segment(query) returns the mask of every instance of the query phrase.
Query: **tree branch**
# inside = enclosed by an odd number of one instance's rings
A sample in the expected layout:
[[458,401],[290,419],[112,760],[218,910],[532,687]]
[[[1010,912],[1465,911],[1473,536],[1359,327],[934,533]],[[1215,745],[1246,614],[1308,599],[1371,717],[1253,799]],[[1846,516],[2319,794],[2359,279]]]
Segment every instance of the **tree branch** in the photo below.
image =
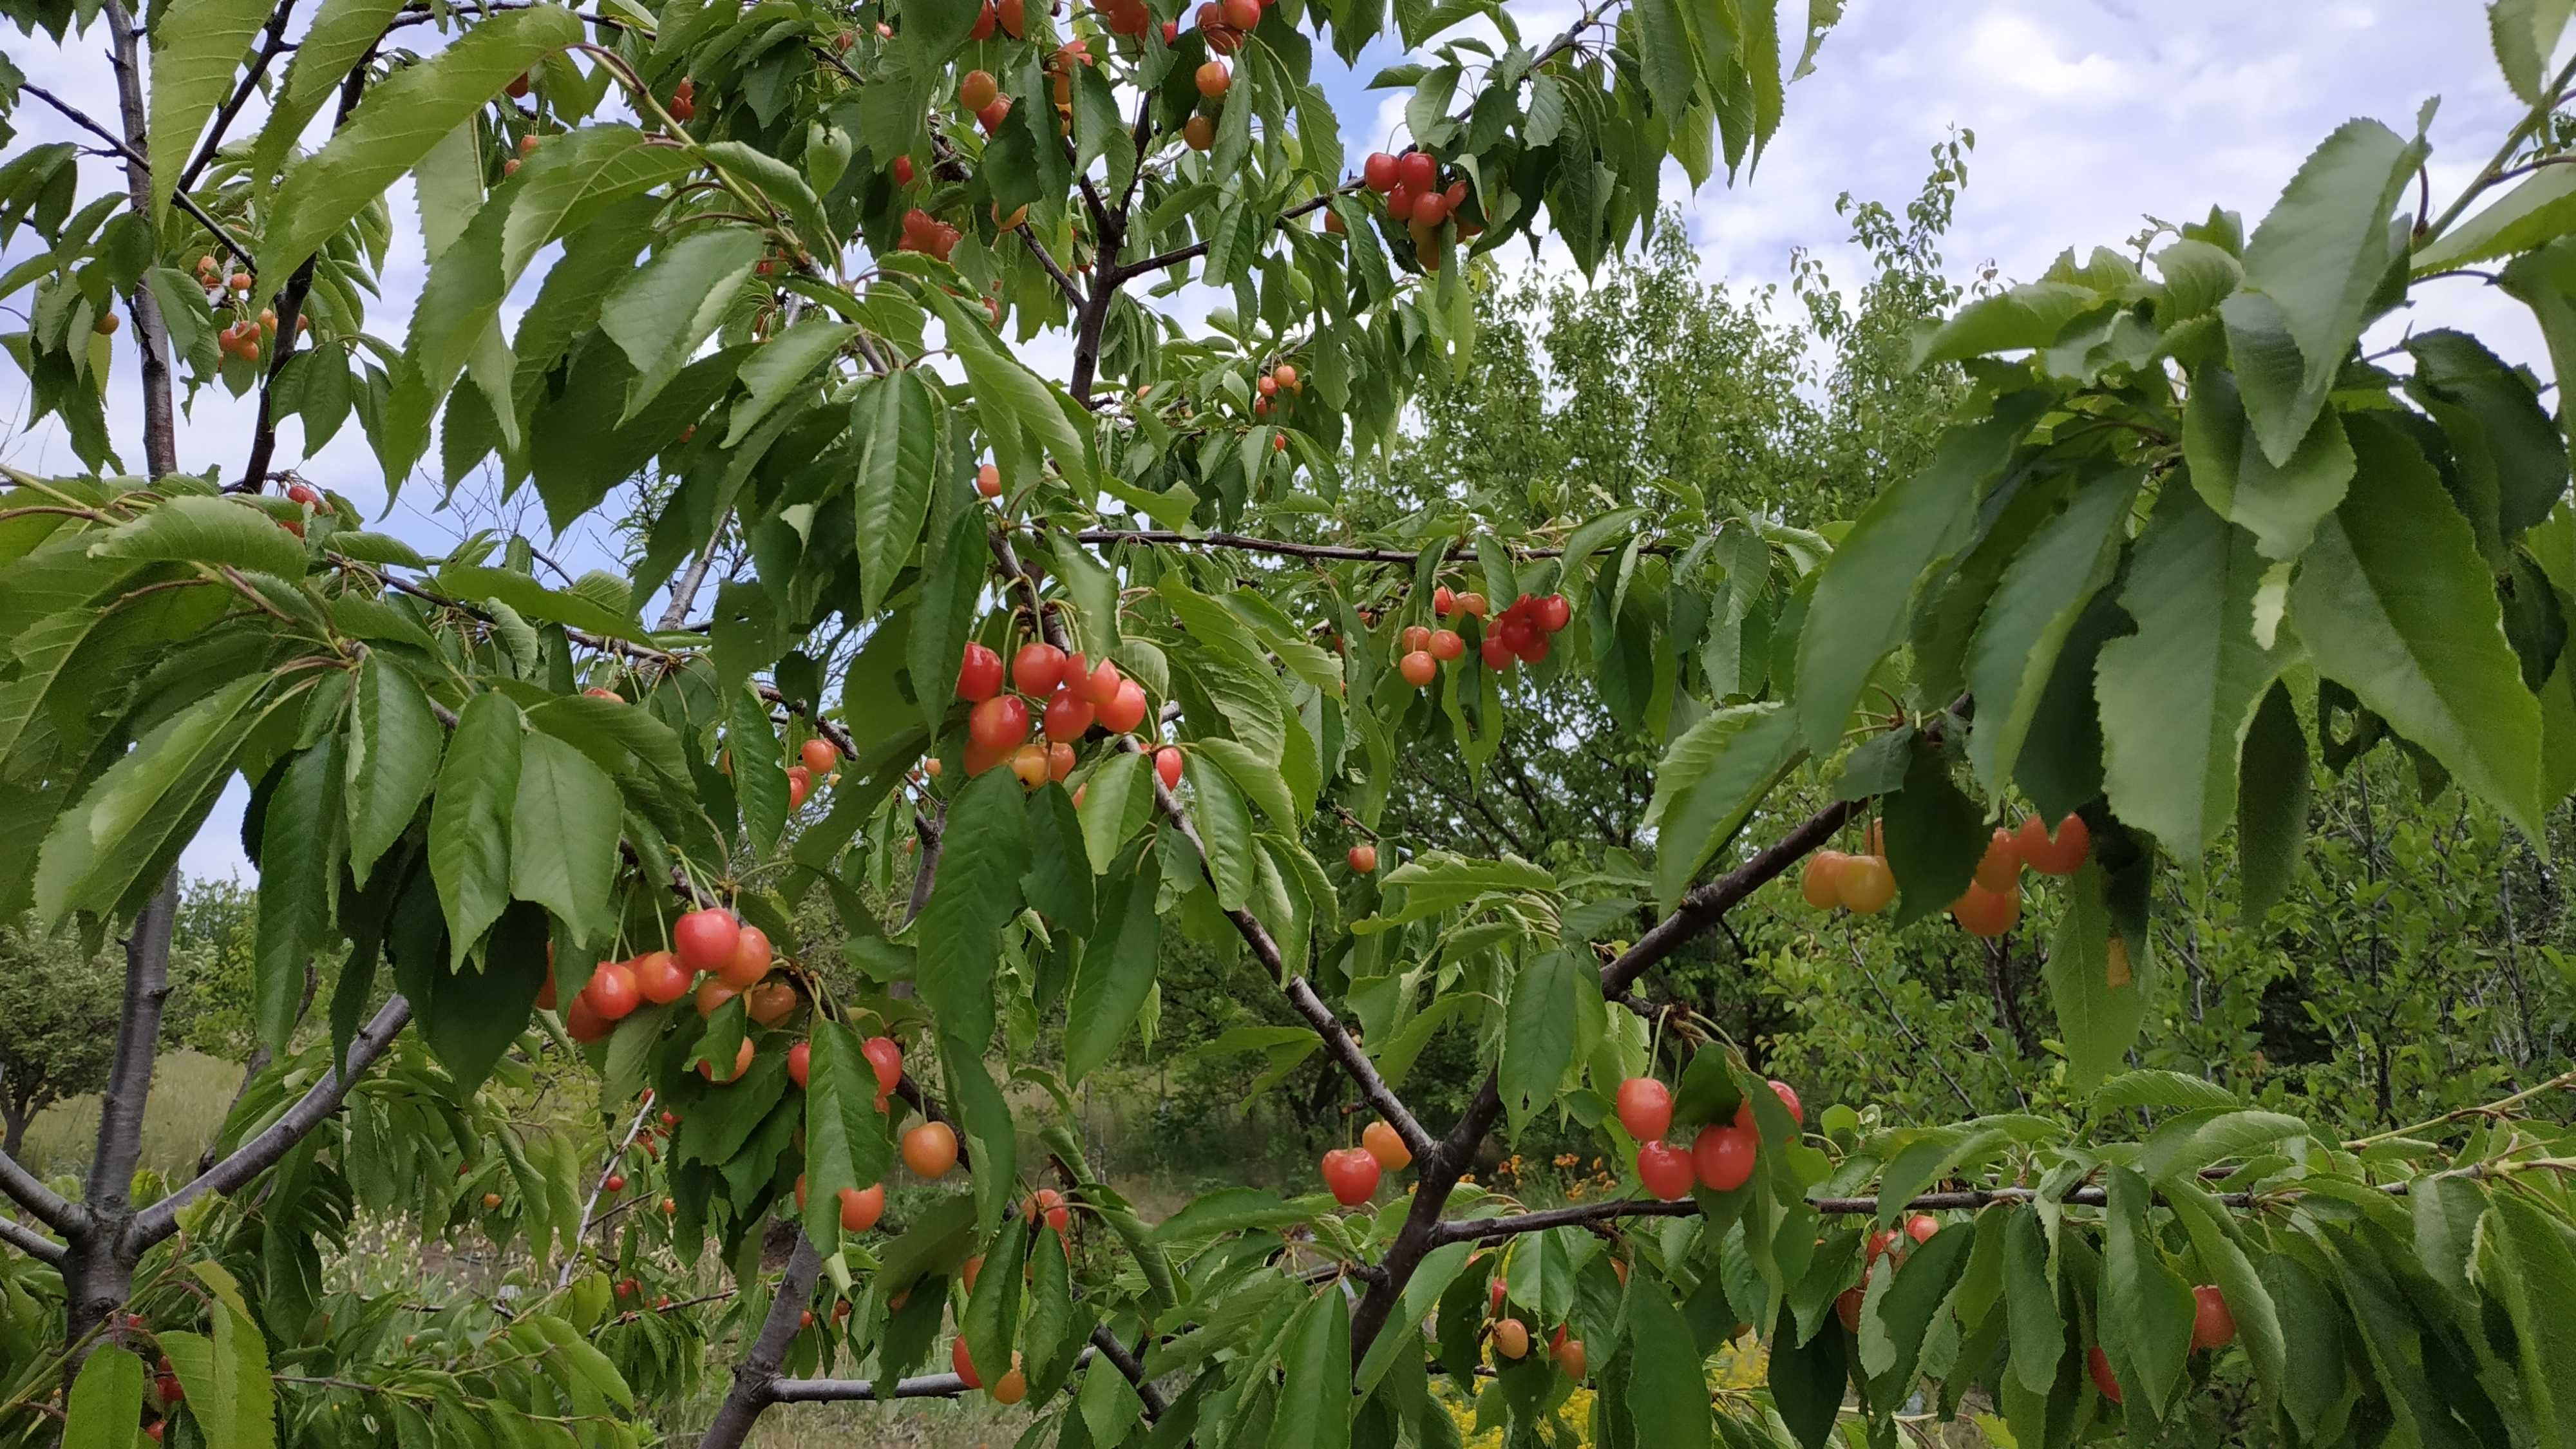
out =
[[[1210,249],[1211,241],[1204,239],[1172,251],[1138,261],[1121,269],[1120,275],[1122,279],[1168,268],[1203,255]],[[1273,224],[1274,230],[1283,228],[1297,218],[1323,208],[1344,187],[1321,194],[1283,210]]]
[[11,1219],[0,1217],[0,1241],[43,1262],[58,1266],[65,1262],[67,1255],[65,1247],[46,1238],[34,1230]]
[[69,1238],[86,1227],[86,1214],[81,1206],[68,1201],[48,1188],[25,1167],[7,1154],[0,1152],[0,1189],[41,1222]]
[[786,1382],[778,1378],[779,1365],[798,1331],[821,1268],[821,1256],[800,1228],[774,1300],[749,1350],[733,1369],[733,1383],[700,1441],[700,1449],[741,1449],[761,1412],[771,1403],[781,1401]]
[[1163,1397],[1148,1379],[1141,1361],[1125,1347],[1106,1323],[1095,1325],[1089,1340],[1100,1355],[1108,1359],[1135,1387],[1144,1406],[1145,1416],[1149,1422],[1159,1421],[1169,1407]]
[[255,53],[230,96],[219,109],[195,156],[185,165],[175,183],[174,192],[190,190],[219,151],[225,135],[272,62],[285,49],[283,37],[294,7],[294,0],[279,0],[269,19],[261,49]]
[[[74,123],[107,141],[114,154],[125,163],[130,175],[136,172],[148,173],[148,162],[143,155],[78,108],[69,104],[39,85],[25,84],[20,89],[45,102]],[[256,260],[249,249],[184,192],[174,190],[173,203],[207,229],[217,243],[233,254],[246,268]],[[148,200],[138,205],[138,212],[148,210]]]
[[[1302,543],[1221,532],[1194,534],[1170,530],[1087,529],[1075,535],[1081,543],[1112,546],[1128,543],[1159,546],[1215,548],[1317,560],[1372,562],[1410,566],[1418,562],[1422,551],[1339,545]],[[1562,547],[1512,548],[1514,557],[1528,559],[1565,556]],[[1463,541],[1451,545],[1443,556],[1453,561],[1476,557],[1474,547]],[[1645,553],[1668,554],[1676,551],[1676,545],[1650,542],[1640,548]]]
[[166,970],[175,923],[179,876],[175,863],[132,924],[126,940],[127,969],[113,1061],[102,1101],[95,1151],[84,1194],[86,1211],[95,1219],[121,1220],[127,1210],[133,1175],[140,1153],[140,1137],[157,1054],[158,1032],[170,987]]
[[332,1068],[270,1125],[198,1177],[134,1217],[126,1236],[137,1251],[169,1236],[176,1229],[178,1212],[209,1192],[232,1194],[272,1165],[340,1107],[366,1068],[382,1055],[411,1019],[411,1003],[398,994],[389,999],[351,1042],[346,1063]]
[[588,1234],[600,1196],[605,1190],[606,1180],[623,1154],[642,1130],[652,1111],[652,1097],[647,1094],[622,1138],[610,1151],[599,1173],[595,1176],[592,1190],[584,1206],[578,1226],[570,1241],[572,1246],[559,1273],[556,1289],[559,1293],[568,1287],[580,1257],[579,1246]]

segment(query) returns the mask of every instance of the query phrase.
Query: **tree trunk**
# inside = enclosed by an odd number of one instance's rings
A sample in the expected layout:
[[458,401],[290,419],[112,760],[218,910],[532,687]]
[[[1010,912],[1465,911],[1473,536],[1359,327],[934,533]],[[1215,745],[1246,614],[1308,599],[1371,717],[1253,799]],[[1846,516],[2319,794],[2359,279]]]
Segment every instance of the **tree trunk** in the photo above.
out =
[[799,1329],[801,1316],[812,1296],[821,1266],[820,1254],[800,1230],[768,1316],[746,1354],[734,1367],[732,1387],[700,1440],[700,1449],[741,1449],[761,1413],[774,1399],[774,1381],[784,1354]]
[[34,1114],[32,1107],[22,1106],[12,1101],[0,1101],[0,1153],[14,1159],[22,1159],[21,1150],[25,1131]]

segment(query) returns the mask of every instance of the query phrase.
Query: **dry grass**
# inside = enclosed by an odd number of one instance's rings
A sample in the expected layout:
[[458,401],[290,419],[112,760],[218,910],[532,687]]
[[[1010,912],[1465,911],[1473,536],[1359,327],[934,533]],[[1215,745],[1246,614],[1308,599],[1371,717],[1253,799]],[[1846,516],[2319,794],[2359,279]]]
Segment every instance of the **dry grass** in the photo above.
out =
[[1012,1449],[1030,1422],[1027,1405],[1005,1409],[978,1395],[957,1402],[911,1401],[890,1405],[781,1405],[768,1410],[750,1439],[753,1449],[924,1449]]
[[[199,1155],[215,1138],[242,1079],[241,1065],[190,1051],[165,1052],[157,1062],[142,1135],[139,1169],[169,1176],[193,1176]],[[74,1176],[85,1172],[92,1157],[101,1099],[93,1093],[54,1104],[30,1123],[24,1143],[24,1164],[41,1177]]]

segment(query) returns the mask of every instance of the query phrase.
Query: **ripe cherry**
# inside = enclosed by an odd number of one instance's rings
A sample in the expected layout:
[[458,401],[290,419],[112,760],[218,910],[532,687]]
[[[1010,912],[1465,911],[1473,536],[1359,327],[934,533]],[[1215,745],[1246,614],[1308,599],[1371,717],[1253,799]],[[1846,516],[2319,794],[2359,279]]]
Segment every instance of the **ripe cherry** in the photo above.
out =
[[2004,935],[2017,922],[2020,908],[2018,889],[1996,894],[1972,883],[1967,890],[1951,907],[1951,914],[1963,930],[1972,936],[1989,939]]
[[2215,1285],[2203,1284],[2194,1287],[2195,1313],[2190,1345],[2196,1350],[2217,1349],[2233,1341],[2236,1335],[2236,1323],[2220,1289]]
[[731,957],[738,942],[741,928],[730,912],[716,908],[705,908],[682,915],[674,927],[673,938],[679,963],[693,972],[716,971]]
[[959,1151],[955,1132],[946,1123],[933,1121],[915,1126],[903,1135],[900,1145],[902,1157],[907,1167],[918,1176],[931,1181],[942,1177],[954,1166]]
[[1525,1357],[1530,1348],[1530,1337],[1526,1327],[1518,1318],[1505,1318],[1496,1322],[1493,1329],[1493,1344],[1498,1355],[1503,1358],[1516,1361]]
[[1437,617],[1448,618],[1456,610],[1457,596],[1449,586],[1441,585],[1434,590],[1434,609]]
[[845,1187],[839,1190],[838,1198],[842,1231],[854,1233],[864,1232],[875,1226],[882,1215],[885,1201],[885,1192],[882,1182],[863,1189]]
[[717,970],[724,982],[737,990],[746,990],[760,982],[770,969],[774,959],[773,949],[766,933],[756,926],[745,925],[738,930],[734,948]]
[[1974,884],[1992,893],[2001,894],[2016,888],[2021,867],[2021,859],[2017,839],[2013,831],[2000,826],[1994,829],[1989,844],[1974,873]]
[[1420,195],[1413,189],[1400,183],[1387,193],[1385,203],[1390,218],[1400,221],[1411,221]]
[[1904,1223],[1904,1233],[1917,1246],[1928,1241],[1942,1229],[1939,1220],[1928,1214],[1917,1213],[1907,1218]]
[[1009,753],[1008,762],[1012,771],[1026,790],[1034,791],[1049,781],[1052,765],[1049,746],[1037,743],[1030,743],[1016,747]]
[[1322,1160],[1321,1171],[1327,1188],[1343,1207],[1356,1207],[1369,1201],[1379,1186],[1382,1170],[1379,1161],[1364,1148],[1345,1148],[1325,1153]]
[[1362,171],[1363,183],[1371,190],[1383,196],[1394,187],[1397,177],[1397,158],[1390,153],[1374,152],[1366,158]]
[[995,651],[979,643],[969,643],[964,647],[956,693],[959,699],[975,704],[990,700],[1000,691],[1003,673],[1002,661]]
[[1407,683],[1418,689],[1428,686],[1437,675],[1437,665],[1435,659],[1428,651],[1418,649],[1403,655],[1399,663],[1399,672]]
[[1229,68],[1222,61],[1210,60],[1199,66],[1194,76],[1195,86],[1203,98],[1214,100],[1222,98],[1230,87],[1231,79]]
[[696,1068],[701,1076],[712,1082],[728,1084],[738,1080],[749,1067],[755,1055],[755,1049],[748,1039],[740,1041],[733,1068],[721,1079],[714,1074],[714,1063],[702,1059]]
[[612,1173],[605,1178],[602,1185],[605,1191],[612,1194],[622,1192],[626,1184],[626,1179],[621,1175]]
[[1694,1165],[1689,1152],[1657,1140],[1645,1140],[1638,1149],[1636,1163],[1639,1179],[1648,1191],[1660,1200],[1675,1201],[1688,1195],[1694,1178]]
[[790,1046],[787,1055],[787,1073],[792,1083],[801,1090],[808,1085],[811,1048],[809,1042],[797,1042]]
[[652,951],[636,958],[630,965],[634,982],[644,1000],[657,1004],[673,1003],[689,992],[694,977],[669,951]]
[[995,7],[1000,26],[1004,33],[1014,39],[1025,39],[1025,0],[999,0]]
[[817,777],[828,776],[839,761],[839,750],[830,742],[820,738],[807,739],[800,747],[799,757],[804,766]]
[[1362,1131],[1361,1148],[1385,1171],[1401,1171],[1412,1163],[1413,1155],[1399,1133],[1387,1121],[1373,1121]]
[[785,980],[764,982],[749,989],[745,998],[748,1018],[763,1028],[776,1028],[793,1013],[799,1003],[798,995],[794,987]]
[[481,1197],[482,1206],[487,1210],[496,1210],[502,1205],[503,1199],[498,1192],[487,1192]]
[[1069,777],[1077,762],[1077,755],[1069,743],[1057,742],[1049,745],[1047,751],[1049,765],[1048,778],[1057,783],[1061,783]]
[[2021,857],[2035,871],[2043,875],[2071,876],[2080,869],[2089,851],[2089,828],[2079,816],[2069,814],[2059,823],[2053,836],[2037,816],[2027,817],[2020,828],[2017,840]]
[[1694,1141],[1691,1154],[1695,1173],[1702,1185],[1713,1191],[1725,1192],[1741,1186],[1751,1177],[1757,1153],[1758,1135],[1729,1126],[1711,1124],[1701,1128]]
[[1002,482],[997,466],[988,463],[979,466],[976,474],[975,485],[979,494],[987,498],[999,497],[1003,490]]
[[1845,864],[1851,858],[1841,851],[1821,850],[1808,858],[1801,875],[1800,888],[1802,899],[1809,905],[1818,909],[1831,909],[1840,904],[1840,880]]
[[1012,1406],[1024,1400],[1027,1392],[1027,1385],[1023,1370],[1016,1365],[996,1382],[991,1391],[994,1401],[1004,1406]]
[[915,174],[914,166],[909,156],[898,156],[892,165],[892,173],[898,185],[907,186],[912,184]]
[[2102,1347],[2097,1344],[2089,1348],[2087,1358],[2088,1372],[2094,1385],[2104,1398],[2116,1405],[2122,1402],[2122,1391]]
[[719,977],[710,975],[699,982],[695,995],[695,1006],[702,1018],[710,1018],[729,1001],[740,994],[738,990],[728,985]]
[[1848,1332],[1854,1334],[1859,1332],[1861,1314],[1865,1295],[1862,1287],[1854,1287],[1842,1291],[1835,1300],[1836,1316]]
[[1488,615],[1489,605],[1486,597],[1479,592],[1470,591],[1459,595],[1457,601],[1458,608],[1470,617],[1483,618]]
[[1096,662],[1083,677],[1076,678],[1069,674],[1066,688],[1096,707],[1110,703],[1117,695],[1125,679],[1113,661],[1104,657]]
[[961,1334],[952,1344],[952,1368],[967,1389],[979,1389],[983,1387],[983,1381],[977,1373],[971,1360],[965,1339]]
[[1154,759],[1155,772],[1166,789],[1177,789],[1181,781],[1185,762],[1182,752],[1178,748],[1166,746],[1156,751]]
[[961,81],[957,93],[959,104],[965,111],[978,112],[993,103],[999,94],[998,80],[989,72],[979,69],[969,72]]
[[1508,671],[1516,661],[1516,655],[1507,643],[1497,636],[1489,635],[1480,643],[1480,657],[1487,668],[1499,671]]
[[1353,873],[1364,875],[1373,873],[1378,863],[1378,853],[1375,844],[1363,842],[1350,847],[1347,853],[1347,862]]
[[1142,686],[1132,679],[1121,681],[1112,700],[1098,706],[1096,720],[1101,727],[1113,733],[1131,733],[1143,723],[1148,710],[1148,701]]
[[1030,732],[1029,712],[1025,703],[1015,696],[999,695],[979,702],[970,713],[968,725],[970,742],[989,752],[998,751],[1025,742]]
[[1093,704],[1070,689],[1058,689],[1048,703],[1044,710],[1043,731],[1050,741],[1069,742],[1081,738],[1091,728],[1096,712]]
[[1536,615],[1542,627],[1551,634],[1560,632],[1570,623],[1570,604],[1562,594],[1551,594],[1537,601]]
[[1427,638],[1426,648],[1436,661],[1454,661],[1462,657],[1465,648],[1463,637],[1455,631],[1444,628],[1431,631]]
[[589,1002],[592,1012],[602,1020],[613,1023],[632,1013],[641,999],[633,972],[626,963],[603,963],[595,971],[582,994]]
[[1063,682],[1066,657],[1062,650],[1043,642],[1032,642],[1022,646],[1013,656],[1011,672],[1014,686],[1021,692],[1033,696],[1047,696]]
[[1435,158],[1427,152],[1417,150],[1406,153],[1397,159],[1397,182],[1425,195],[1432,192],[1437,184],[1437,163]]
[[1248,32],[1258,27],[1262,8],[1260,0],[1220,0],[1221,12],[1228,28]]
[[1449,213],[1448,202],[1442,193],[1433,192],[1418,196],[1409,219],[1416,226],[1426,229],[1438,227],[1447,220]]
[[1414,625],[1401,629],[1398,639],[1398,652],[1407,653],[1426,649],[1431,631],[1426,626]]
[[1653,1077],[1639,1076],[1624,1080],[1616,1090],[1616,1111],[1623,1128],[1631,1138],[1641,1143],[1660,1141],[1670,1130],[1673,1112],[1672,1094],[1666,1085]]
[[1847,858],[1839,872],[1836,883],[1838,899],[1843,906],[1861,915],[1875,915],[1886,909],[1895,896],[1896,884],[1887,863],[1875,856],[1866,855]]
[[1025,1219],[1033,1224],[1041,1222],[1061,1235],[1069,1229],[1069,1210],[1062,1195],[1052,1189],[1039,1189],[1024,1204]]
[[872,1068],[878,1085],[878,1094],[881,1100],[895,1092],[902,1077],[902,1049],[891,1037],[874,1036],[862,1043],[861,1052]]

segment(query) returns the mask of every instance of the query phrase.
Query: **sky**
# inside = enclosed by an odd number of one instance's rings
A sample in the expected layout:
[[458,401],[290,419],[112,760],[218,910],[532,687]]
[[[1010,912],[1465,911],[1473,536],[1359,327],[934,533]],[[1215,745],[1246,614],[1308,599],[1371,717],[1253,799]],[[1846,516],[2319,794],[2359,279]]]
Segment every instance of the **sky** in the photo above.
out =
[[[1784,127],[1751,174],[1688,194],[1676,167],[1666,180],[1709,276],[1747,287],[1787,282],[1794,251],[1815,253],[1847,291],[1865,278],[1834,203],[1842,193],[1900,208],[1919,188],[1934,146],[1960,127],[1977,142],[1944,254],[1955,276],[1991,262],[2005,282],[2034,278],[2066,247],[2119,246],[2153,218],[2180,222],[2222,203],[2257,221],[2310,149],[2345,119],[2369,115],[2405,131],[2423,102],[2438,97],[2430,172],[2437,207],[2473,175],[2521,112],[2489,55],[2482,6],[2452,0],[1851,0],[1810,75],[1789,89]],[[2519,308],[2473,281],[2442,282],[2416,311],[2382,326],[2473,326],[2507,357],[2547,371],[2537,334]],[[1383,41],[1345,72],[1319,47],[1318,67],[1354,160],[1398,135],[1403,95],[1367,91],[1366,80],[1398,54]],[[96,31],[60,49],[11,35],[7,53],[28,75],[101,120],[115,114],[112,81]],[[379,471],[353,420],[320,455],[304,459],[292,422],[281,435],[280,460],[374,513],[385,504]],[[182,423],[182,467],[239,466],[250,436],[252,405],[208,388]],[[0,375],[0,461],[43,474],[76,468],[57,426],[27,427],[23,380]],[[494,518],[490,503],[439,512],[436,486],[423,475],[379,526],[435,551]],[[425,271],[416,213],[407,190],[395,200],[397,240],[371,331],[400,338]],[[244,791],[238,780],[182,862],[193,875],[248,875],[237,832]],[[120,344],[110,423],[121,441],[137,437],[130,346]],[[1508,10],[1533,43],[1577,14],[1569,3],[1520,1]],[[19,142],[86,138],[30,98],[18,109]],[[577,569],[602,556],[597,539],[569,538],[550,550]],[[1030,363],[1061,376],[1062,341],[1042,338],[1030,348]],[[1514,264],[1564,267],[1562,251],[1512,249]],[[121,184],[102,161],[84,160],[86,190]],[[1787,0],[1780,29],[1798,36],[1802,0]],[[541,514],[522,525],[543,535]]]

